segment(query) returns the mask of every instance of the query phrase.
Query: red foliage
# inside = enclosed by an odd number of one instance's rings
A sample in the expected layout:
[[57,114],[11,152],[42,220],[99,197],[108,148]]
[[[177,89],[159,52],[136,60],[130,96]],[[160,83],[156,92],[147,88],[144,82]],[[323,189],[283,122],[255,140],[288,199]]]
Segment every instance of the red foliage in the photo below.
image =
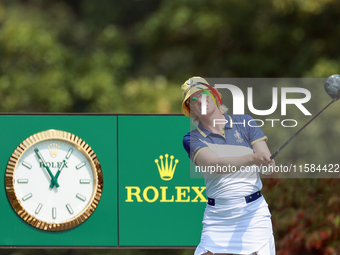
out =
[[333,255],[340,254],[340,238],[339,234],[340,220],[340,189],[339,180],[335,179],[263,179],[264,184],[263,193],[269,205],[272,216],[273,226],[276,244],[277,255],[313,254],[316,255],[322,254]]

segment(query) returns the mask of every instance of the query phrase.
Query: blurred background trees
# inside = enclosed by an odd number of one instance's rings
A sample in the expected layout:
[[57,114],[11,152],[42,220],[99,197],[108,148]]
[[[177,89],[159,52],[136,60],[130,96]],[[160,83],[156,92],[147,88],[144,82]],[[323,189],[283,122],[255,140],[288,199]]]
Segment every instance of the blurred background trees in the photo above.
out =
[[[266,0],[256,1],[234,0],[141,0],[115,1],[97,0],[0,0],[0,112],[6,113],[29,112],[122,113],[180,113],[180,85],[188,78],[195,75],[206,77],[326,77],[339,72],[340,50],[340,2],[335,0]],[[340,224],[340,200],[337,195],[340,191],[337,179],[274,179],[264,179],[264,191],[272,212],[277,249],[277,254],[340,254],[339,230]],[[307,149],[318,154],[319,145],[327,155],[328,145],[340,137],[339,131],[338,111],[334,108],[312,130],[313,139],[306,133],[303,140],[312,139],[316,142]],[[35,254],[140,254],[192,254],[192,250],[136,250],[96,251],[66,250],[53,251],[39,250]],[[302,161],[311,161],[311,154],[305,152],[302,142],[279,159],[282,163],[291,161],[297,154]],[[290,136],[287,130],[282,137],[269,130],[272,141],[271,147],[277,147]],[[19,250],[11,251],[1,250],[1,254],[33,254],[30,250]],[[324,99],[312,106],[314,115],[329,98]],[[332,125],[321,125],[332,117]]]
[[0,8],[0,112],[94,112],[127,113],[180,113],[178,90],[179,85],[192,75],[198,75],[206,77],[327,77],[339,70],[339,54],[340,26],[337,18],[340,11],[340,4],[334,0],[311,1],[291,0],[245,1],[234,0],[228,1],[181,0],[145,1],[66,0],[62,1],[24,0],[1,0]]

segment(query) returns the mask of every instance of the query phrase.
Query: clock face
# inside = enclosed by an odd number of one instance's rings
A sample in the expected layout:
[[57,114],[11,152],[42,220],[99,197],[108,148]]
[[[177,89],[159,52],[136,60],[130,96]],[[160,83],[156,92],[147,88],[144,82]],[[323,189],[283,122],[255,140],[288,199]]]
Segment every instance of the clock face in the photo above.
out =
[[[19,215],[22,218],[30,224],[36,227],[47,230],[57,231],[71,228],[83,222],[89,217],[96,207],[100,198],[103,184],[102,175],[100,164],[96,156],[90,147],[83,141],[79,138],[69,133],[55,130],[49,130],[34,135],[26,139],[14,152],[8,165],[6,173],[6,188],[9,199],[14,209]],[[24,150],[21,149],[25,146]]]

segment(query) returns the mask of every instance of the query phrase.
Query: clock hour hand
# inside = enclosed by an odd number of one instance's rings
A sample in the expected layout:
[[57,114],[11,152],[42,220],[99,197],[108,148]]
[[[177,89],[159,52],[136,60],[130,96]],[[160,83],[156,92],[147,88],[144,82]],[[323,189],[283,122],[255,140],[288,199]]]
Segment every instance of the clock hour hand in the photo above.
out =
[[[56,181],[57,181],[60,174],[62,170],[66,164],[66,162],[64,159],[63,161],[57,172],[55,176]],[[55,185],[52,179],[51,181],[50,188],[53,188],[54,184]]]
[[36,154],[43,164],[44,167],[47,171],[51,178],[52,183],[57,187],[59,187],[59,185],[56,178],[54,176],[51,171],[47,165],[46,161],[45,161],[40,152],[37,148],[35,149],[34,150]]

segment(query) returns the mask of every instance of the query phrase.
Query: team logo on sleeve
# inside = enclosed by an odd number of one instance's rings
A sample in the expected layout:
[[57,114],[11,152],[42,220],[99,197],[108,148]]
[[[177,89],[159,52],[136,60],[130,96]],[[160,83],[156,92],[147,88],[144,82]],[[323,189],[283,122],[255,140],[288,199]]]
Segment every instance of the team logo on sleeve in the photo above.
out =
[[243,141],[243,140],[240,133],[236,130],[234,133],[234,137],[238,140],[235,140],[239,143],[242,143]]

